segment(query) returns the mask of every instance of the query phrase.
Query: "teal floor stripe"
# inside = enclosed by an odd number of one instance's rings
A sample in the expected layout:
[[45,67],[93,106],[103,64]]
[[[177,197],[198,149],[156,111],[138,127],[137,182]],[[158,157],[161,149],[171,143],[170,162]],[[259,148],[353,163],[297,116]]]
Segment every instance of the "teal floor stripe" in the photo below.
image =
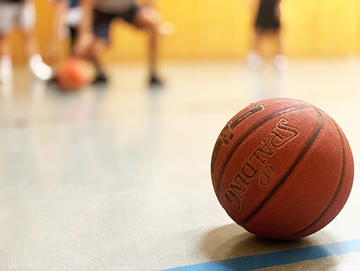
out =
[[295,263],[304,261],[313,260],[339,255],[347,254],[353,252],[360,252],[360,239],[356,239],[354,240],[346,241],[310,247],[300,248],[289,250],[262,254],[242,257],[211,262],[167,269],[167,271],[210,271],[230,271],[237,270],[235,271],[251,270]]

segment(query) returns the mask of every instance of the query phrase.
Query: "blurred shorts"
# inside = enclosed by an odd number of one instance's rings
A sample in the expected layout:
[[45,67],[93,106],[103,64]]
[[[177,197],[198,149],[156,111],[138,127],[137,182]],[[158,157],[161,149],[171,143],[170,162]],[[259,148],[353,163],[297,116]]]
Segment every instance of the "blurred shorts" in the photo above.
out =
[[94,12],[94,23],[93,28],[95,36],[99,38],[103,39],[108,42],[109,36],[109,30],[111,22],[115,19],[121,19],[129,23],[134,24],[134,19],[137,13],[139,12],[140,8],[136,5],[132,5],[130,8],[122,12],[118,13],[106,13],[95,9]]
[[0,2],[0,34],[8,34],[13,26],[15,25],[23,30],[29,30],[35,26],[36,18],[36,13],[34,4],[28,3],[6,3]]
[[81,20],[82,14],[82,9],[79,7],[72,7],[70,8],[69,8],[65,16],[65,21],[66,25],[70,26],[71,27],[77,27],[79,24]]
[[257,17],[256,19],[255,26],[257,30],[262,31],[272,31],[276,32],[279,31],[280,27],[281,27],[280,18],[277,17],[273,11],[271,12],[266,13],[264,12],[259,12]]

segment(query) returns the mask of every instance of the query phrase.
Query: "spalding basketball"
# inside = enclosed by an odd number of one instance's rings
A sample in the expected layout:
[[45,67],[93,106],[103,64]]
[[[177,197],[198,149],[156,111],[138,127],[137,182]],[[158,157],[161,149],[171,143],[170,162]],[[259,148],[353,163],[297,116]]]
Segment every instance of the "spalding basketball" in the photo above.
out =
[[61,89],[70,91],[71,90],[78,90],[82,88],[91,83],[95,75],[95,70],[93,66],[88,62],[80,58],[75,57],[71,57],[62,62],[57,70],[56,77],[56,81],[58,85]]
[[254,103],[240,111],[228,122],[219,135],[213,150],[211,166],[211,174],[213,186],[218,200],[229,216],[238,224],[253,234],[271,239],[288,240],[298,239],[307,236],[320,230],[335,218],[345,205],[351,191],[354,173],[354,167],[351,149],[345,135],[337,123],[323,111],[305,102],[289,99],[271,99]]

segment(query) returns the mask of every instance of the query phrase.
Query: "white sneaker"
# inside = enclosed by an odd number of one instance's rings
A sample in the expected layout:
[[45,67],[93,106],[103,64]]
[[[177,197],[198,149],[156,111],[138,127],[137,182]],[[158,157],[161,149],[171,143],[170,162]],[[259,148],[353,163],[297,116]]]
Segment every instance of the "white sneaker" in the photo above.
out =
[[29,63],[29,68],[31,72],[36,78],[44,81],[49,80],[52,76],[53,73],[51,68],[43,62],[41,56],[39,55],[35,55],[31,57]]
[[0,73],[0,84],[4,85],[8,85],[12,83],[12,72],[11,70],[5,71],[2,70]]
[[7,85],[11,84],[12,82],[12,64],[11,57],[9,56],[5,56],[0,59],[0,84]]
[[247,66],[251,69],[259,69],[263,64],[263,60],[259,53],[252,51],[254,52],[250,52],[247,57]]
[[287,69],[288,65],[288,59],[283,55],[279,55],[281,54],[277,55],[276,55],[274,60],[274,64],[276,68],[277,69],[281,71],[283,71]]

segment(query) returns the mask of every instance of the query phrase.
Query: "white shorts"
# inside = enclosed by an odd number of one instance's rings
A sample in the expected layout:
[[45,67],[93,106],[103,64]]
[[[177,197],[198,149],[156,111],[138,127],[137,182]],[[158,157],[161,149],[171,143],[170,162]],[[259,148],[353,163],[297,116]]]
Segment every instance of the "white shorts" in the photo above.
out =
[[30,3],[0,3],[0,34],[8,34],[13,26],[15,25],[23,30],[29,30],[35,26],[36,18],[36,12],[34,4]]
[[70,26],[71,27],[76,27],[79,25],[82,15],[82,9],[79,7],[76,7],[68,9],[65,19],[66,25]]

